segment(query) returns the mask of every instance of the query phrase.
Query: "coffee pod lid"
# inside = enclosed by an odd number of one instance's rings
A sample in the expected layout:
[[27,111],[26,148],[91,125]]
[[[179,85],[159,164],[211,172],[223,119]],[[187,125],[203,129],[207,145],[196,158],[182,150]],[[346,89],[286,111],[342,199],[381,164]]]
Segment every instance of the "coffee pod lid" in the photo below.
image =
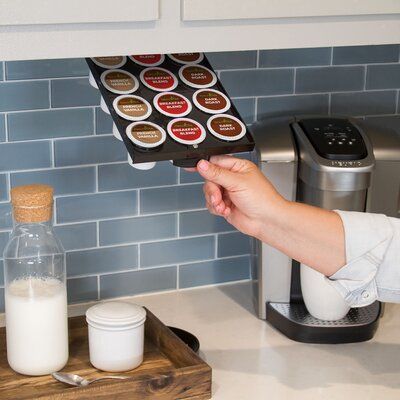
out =
[[148,54],[146,55],[133,55],[129,56],[130,59],[137,64],[141,66],[149,67],[153,66],[157,66],[163,63],[165,59],[165,55],[163,54]]
[[214,115],[208,119],[207,124],[208,130],[216,137],[222,140],[227,141],[235,141],[241,139],[246,133],[246,126],[237,118],[231,115],[225,114],[217,114],[219,115]]
[[153,100],[153,104],[156,109],[161,113],[167,116],[172,117],[182,117],[190,113],[192,109],[192,106],[190,102],[187,98],[180,94],[175,92],[164,92],[156,95]]
[[168,57],[177,63],[182,64],[193,64],[200,63],[204,58],[204,57],[203,53],[198,52],[196,53],[178,53],[168,54]]
[[189,64],[180,68],[179,72],[179,76],[182,81],[187,85],[191,87],[200,89],[203,88],[207,88],[213,86],[217,83],[217,78],[214,72],[207,68],[203,66],[195,64]]
[[95,57],[90,59],[96,64],[96,65],[106,69],[114,69],[122,67],[126,62],[127,59],[126,56],[105,56],[103,57]]
[[168,70],[163,68],[157,67],[150,67],[142,70],[140,74],[140,78],[143,84],[150,89],[156,91],[161,92],[170,91],[176,88],[178,81],[174,74]]
[[167,126],[167,130],[172,139],[182,144],[191,145],[196,145],[200,143],[204,140],[206,136],[206,132],[203,126],[196,121],[192,119],[186,118],[178,118],[170,121]]
[[160,126],[156,124],[149,122],[134,122],[129,125],[126,129],[126,134],[129,139],[136,145],[143,148],[154,148],[159,146],[166,141],[166,133],[164,129]]
[[116,94],[126,94],[135,92],[139,88],[139,83],[136,77],[129,72],[119,69],[105,70],[101,75],[101,81],[106,89]]
[[125,119],[132,121],[141,121],[147,119],[151,114],[152,108],[149,102],[143,98],[135,95],[122,95],[114,98],[113,105],[114,109],[119,116]]
[[200,110],[210,114],[217,114],[226,112],[231,107],[231,103],[228,97],[223,93],[217,90],[211,89],[200,89],[193,94],[193,102]]

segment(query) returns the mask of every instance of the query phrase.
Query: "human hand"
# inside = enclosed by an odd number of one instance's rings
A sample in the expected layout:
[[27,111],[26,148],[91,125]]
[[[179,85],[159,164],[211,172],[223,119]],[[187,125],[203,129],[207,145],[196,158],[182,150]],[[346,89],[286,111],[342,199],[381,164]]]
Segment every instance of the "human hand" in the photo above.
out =
[[206,199],[207,207],[212,214],[224,217],[231,224],[243,233],[260,238],[266,220],[278,212],[285,201],[261,172],[253,162],[229,156],[212,156],[209,162],[202,159],[197,165],[197,171],[205,180],[203,191]]

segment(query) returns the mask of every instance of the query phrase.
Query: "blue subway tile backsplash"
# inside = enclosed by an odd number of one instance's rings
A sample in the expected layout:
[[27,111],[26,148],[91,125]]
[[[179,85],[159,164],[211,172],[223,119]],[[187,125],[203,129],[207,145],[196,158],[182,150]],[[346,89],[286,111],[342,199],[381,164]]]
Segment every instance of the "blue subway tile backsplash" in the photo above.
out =
[[7,178],[6,174],[0,174],[0,201],[4,201],[7,200],[8,196],[7,189]]
[[46,168],[50,167],[52,162],[51,147],[49,141],[33,141],[35,142],[5,143],[0,144],[0,172],[32,169],[41,168]]
[[112,136],[100,136],[96,137],[93,137],[77,139],[68,139],[55,141],[55,166],[68,166],[88,164],[94,164],[114,162],[123,161],[127,161],[127,153],[123,144]]
[[87,108],[76,109],[46,110],[42,111],[11,113],[8,116],[8,141],[44,139],[51,138],[77,136],[85,136],[94,134],[93,111]]
[[50,106],[49,97],[49,86],[47,81],[26,81],[22,82],[4,82],[0,83],[0,112],[11,111],[31,110],[38,109],[46,109]]
[[[55,189],[55,229],[68,254],[68,298],[71,303],[235,281],[251,278],[249,262],[250,240],[224,220],[207,213],[202,190],[202,179],[199,174],[177,169],[168,161],[158,163],[153,170],[139,171],[128,166],[125,146],[113,137],[111,117],[100,110],[100,92],[90,86],[87,77],[89,71],[83,59],[0,62],[0,311],[4,309],[3,271],[1,250],[12,227],[11,210],[8,191],[12,186],[36,182],[52,184]],[[290,114],[346,114],[364,118],[374,123],[400,131],[399,98],[400,80],[399,45],[290,49],[208,53],[209,60],[218,73],[233,102],[249,126],[258,120]]]
[[121,273],[102,275],[100,278],[100,298],[102,299],[139,294],[150,292],[175,289],[177,286],[177,271],[175,266],[170,267],[158,268]]
[[47,184],[53,186],[55,195],[79,194],[86,193],[93,193],[96,189],[96,184],[95,167],[83,167],[79,168],[47,169],[48,170],[20,172],[11,174],[11,187],[35,183]]
[[400,62],[395,64],[377,65],[372,65],[367,67],[367,76],[366,89],[389,89],[400,88]]
[[155,167],[149,170],[143,171],[132,168],[129,164],[125,163],[100,165],[98,169],[98,175],[99,191],[107,191],[148,187],[155,186],[165,186],[175,184],[177,183],[177,169],[168,161],[166,161],[157,163]]
[[99,226],[100,245],[111,245],[136,242],[151,241],[177,237],[177,214],[161,214],[163,215],[158,215],[142,217],[138,217],[123,219],[100,221]]
[[314,67],[298,68],[296,76],[296,93],[307,93],[330,92],[353,91],[363,90],[364,84],[365,66],[333,66],[331,67]]
[[123,191],[121,192],[114,192],[94,194],[88,195],[61,197],[56,200],[57,214],[57,223],[63,223],[76,222],[88,220],[94,220],[128,216],[137,214],[137,191]]
[[0,142],[4,142],[6,139],[6,135],[5,120],[5,116],[4,114],[0,114]]
[[250,261],[248,256],[240,257],[222,259],[202,262],[183,265],[179,267],[179,287],[184,288],[221,283],[233,281],[237,281],[250,278],[249,272],[249,267]]
[[306,48],[304,49],[282,49],[261,51],[260,54],[259,67],[284,67],[307,66],[329,65],[331,60],[331,48]]
[[89,222],[91,223],[73,224],[59,225],[55,227],[55,231],[59,239],[60,239],[65,250],[75,250],[82,249],[93,248],[97,246],[97,227],[96,222]]
[[345,115],[347,114],[357,116],[362,116],[368,114],[392,114],[396,112],[396,105],[397,91],[391,91],[357,92],[353,93],[333,93],[331,99],[331,110],[333,114],[340,114]]
[[399,59],[399,47],[398,43],[393,45],[379,45],[361,46],[339,47],[333,49],[333,64],[343,65],[346,64],[357,64],[380,63],[384,63],[397,62]]
[[97,274],[107,272],[111,269],[116,271],[137,269],[138,265],[138,245],[127,245],[129,246],[105,247],[96,249],[75,251],[67,253],[66,261],[67,265],[67,276],[76,276],[90,274]]
[[140,209],[142,214],[146,214],[184,210],[204,208],[205,207],[205,203],[202,190],[202,185],[198,184],[191,185],[175,186],[161,188],[147,189],[143,189],[140,194]]
[[6,62],[6,78],[9,80],[21,80],[34,79],[51,78],[83,76],[88,74],[86,63],[84,59],[55,59],[53,60],[40,60],[16,61]]
[[51,96],[52,106],[56,108],[59,107],[94,106],[99,105],[100,95],[98,90],[93,88],[89,83],[88,78],[72,78],[70,79],[65,79],[53,80],[51,83]]
[[294,75],[294,70],[290,69],[249,69],[245,70],[222,71],[220,77],[225,88],[232,97],[245,96],[249,97],[258,96],[276,95],[283,94],[293,93]]

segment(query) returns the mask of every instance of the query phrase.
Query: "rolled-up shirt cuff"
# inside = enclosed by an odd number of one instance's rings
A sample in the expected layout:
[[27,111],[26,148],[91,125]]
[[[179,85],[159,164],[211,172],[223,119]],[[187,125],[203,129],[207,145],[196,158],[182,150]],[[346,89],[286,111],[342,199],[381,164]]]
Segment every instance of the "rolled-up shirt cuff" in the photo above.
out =
[[335,210],[340,216],[343,223],[345,236],[346,258],[346,265],[344,266],[334,274],[326,278],[343,297],[350,307],[362,307],[370,304],[377,300],[379,294],[377,289],[376,278],[379,269],[391,240],[393,234],[391,226],[386,216],[378,214],[340,211]]

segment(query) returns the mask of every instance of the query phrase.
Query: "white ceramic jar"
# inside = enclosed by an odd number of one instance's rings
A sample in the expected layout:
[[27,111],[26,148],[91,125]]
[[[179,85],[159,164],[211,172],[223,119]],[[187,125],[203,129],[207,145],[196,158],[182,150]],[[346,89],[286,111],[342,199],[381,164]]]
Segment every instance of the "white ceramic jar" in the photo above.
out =
[[104,371],[115,372],[119,372],[131,370],[139,366],[143,360],[144,336],[144,325],[146,317],[146,312],[143,307],[131,303],[120,301],[110,301],[97,304],[88,309],[86,313],[86,318],[88,325],[90,362],[96,368]]

